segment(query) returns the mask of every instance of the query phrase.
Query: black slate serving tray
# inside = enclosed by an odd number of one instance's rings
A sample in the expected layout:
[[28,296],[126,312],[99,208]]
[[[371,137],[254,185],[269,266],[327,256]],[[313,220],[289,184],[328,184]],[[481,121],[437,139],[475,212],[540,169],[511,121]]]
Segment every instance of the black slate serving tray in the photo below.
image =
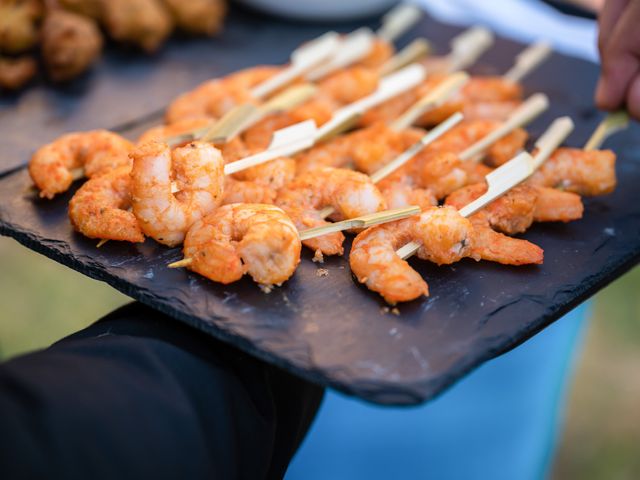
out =
[[[12,168],[27,161],[31,150],[63,131],[98,126],[117,126],[132,137],[158,116],[153,114],[176,93],[210,76],[259,62],[283,62],[288,51],[301,41],[327,29],[326,24],[305,27],[270,19],[256,20],[252,13],[234,12],[225,37],[216,42],[174,43],[155,62],[147,61],[137,66],[106,60],[95,80],[101,93],[89,88],[83,101],[42,87],[35,89],[69,108],[68,115],[56,115],[59,109],[37,104],[22,111],[0,115],[4,175],[0,172],[0,234],[11,236],[26,246],[87,275],[106,282],[127,295],[268,361],[313,381],[380,404],[416,404],[428,400],[480,364],[524,342],[637,263],[640,255],[640,208],[634,191],[640,180],[640,137],[636,126],[607,143],[618,153],[619,187],[613,195],[585,200],[585,219],[566,225],[536,225],[524,236],[546,249],[543,266],[518,268],[466,261],[444,268],[415,260],[411,262],[429,282],[432,297],[389,309],[380,298],[353,281],[346,258],[331,258],[323,265],[312,263],[307,252],[295,276],[281,288],[264,295],[249,279],[225,287],[187,271],[166,269],[166,264],[181,257],[180,249],[167,249],[149,240],[140,246],[110,242],[98,250],[95,242],[73,232],[65,215],[71,192],[52,201],[41,201],[28,191],[29,179],[24,168]],[[526,81],[528,92],[543,91],[550,95],[553,108],[529,129],[535,136],[556,116],[569,113],[578,125],[568,144],[582,146],[601,117],[590,104],[597,71],[596,66],[568,57],[556,55]],[[508,67],[521,45],[500,39],[482,60],[477,72],[502,72]],[[442,50],[458,29],[424,19],[412,34],[429,36]],[[174,83],[175,61],[183,65],[189,82]],[[145,92],[144,84],[157,85],[153,103]],[[8,125],[17,116],[28,131]],[[199,63],[204,55],[211,61],[205,68]],[[132,92],[119,93],[132,84]]]

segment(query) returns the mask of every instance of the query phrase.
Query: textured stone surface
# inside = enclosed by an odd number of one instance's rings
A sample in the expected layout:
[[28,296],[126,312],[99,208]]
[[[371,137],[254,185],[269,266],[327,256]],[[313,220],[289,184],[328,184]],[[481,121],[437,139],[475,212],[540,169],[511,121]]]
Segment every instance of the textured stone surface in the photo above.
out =
[[[544,266],[519,268],[467,261],[444,268],[414,260],[413,264],[429,282],[432,297],[399,306],[397,314],[389,311],[379,297],[354,282],[346,258],[333,258],[322,266],[312,263],[307,252],[295,276],[281,288],[265,295],[248,279],[225,287],[186,271],[166,269],[166,264],[181,257],[180,249],[168,249],[149,241],[137,246],[110,242],[98,250],[93,242],[73,232],[65,216],[70,193],[52,201],[40,201],[27,191],[28,177],[23,169],[0,178],[0,234],[12,236],[26,246],[87,275],[107,282],[123,293],[306,378],[374,402],[392,404],[414,404],[428,400],[481,363],[517,346],[637,263],[640,253],[640,210],[635,189],[640,182],[640,137],[636,127],[608,143],[618,152],[620,185],[614,195],[586,200],[585,219],[566,225],[537,225],[524,236],[546,249]],[[590,105],[597,71],[594,65],[556,55],[526,82],[528,92],[546,91],[554,107],[530,129],[538,134],[551,118],[569,113],[578,124],[569,144],[582,145],[600,117]],[[226,69],[259,61],[281,61],[282,53],[309,34],[299,26],[271,23],[260,26],[255,46],[241,36],[258,24],[244,15],[236,15],[228,30],[243,41],[240,47],[230,40],[208,43],[212,61],[228,47],[244,58],[224,65]],[[503,71],[521,46],[501,40],[483,60],[479,71]],[[160,90],[166,81],[165,102],[177,91],[171,76],[166,76],[163,56],[159,62],[137,72]],[[417,32],[434,39],[442,50],[455,30],[424,19]],[[128,112],[114,97],[98,99],[89,91],[86,110],[100,109],[99,103],[113,102],[113,111]],[[14,165],[25,161],[38,142],[31,139],[27,148],[14,143]],[[61,120],[47,134],[79,127],[83,119]],[[180,90],[205,78],[205,69],[195,71],[191,80],[180,85]],[[39,124],[46,114],[34,108],[23,115],[35,115],[31,125]],[[11,134],[0,128],[3,145],[13,141]],[[119,123],[106,113],[100,126]],[[145,110],[136,103],[131,110],[140,114]],[[326,276],[317,275],[319,267],[329,270]],[[132,80],[134,86],[144,83],[138,76]],[[85,105],[77,99],[70,99],[76,106]],[[275,46],[272,52],[263,44]]]

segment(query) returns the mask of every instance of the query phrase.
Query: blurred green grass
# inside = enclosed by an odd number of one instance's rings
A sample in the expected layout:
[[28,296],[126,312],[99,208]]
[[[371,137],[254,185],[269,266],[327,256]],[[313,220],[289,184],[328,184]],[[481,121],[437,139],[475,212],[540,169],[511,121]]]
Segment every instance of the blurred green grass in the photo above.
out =
[[[637,293],[640,285],[640,268],[636,268],[597,295],[594,313],[572,386],[563,432],[552,475],[556,479],[578,478],[588,480],[611,479],[622,480],[640,478],[640,297]],[[2,269],[0,276],[0,360],[43,347],[89,324],[129,300],[104,283],[91,280],[19,245],[11,239],[0,237],[0,262]]]

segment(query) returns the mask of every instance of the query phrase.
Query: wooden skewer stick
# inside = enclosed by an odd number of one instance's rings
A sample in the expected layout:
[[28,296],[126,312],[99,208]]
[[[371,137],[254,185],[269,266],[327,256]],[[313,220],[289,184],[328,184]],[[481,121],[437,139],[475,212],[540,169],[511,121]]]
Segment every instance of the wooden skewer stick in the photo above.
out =
[[415,62],[420,59],[429,55],[433,49],[431,43],[423,37],[415,39],[389,59],[380,67],[380,76],[385,76],[390,74]]
[[441,105],[452,95],[458,91],[470,78],[468,74],[464,72],[458,72],[451,75],[440,83],[426,95],[416,103],[408,110],[393,122],[391,124],[391,128],[397,131],[409,128],[421,116],[426,112],[435,108]]
[[336,32],[328,32],[323,35],[299,47],[292,53],[290,65],[275,75],[266,80],[252,89],[251,94],[257,98],[262,98],[266,97],[278,89],[284,86],[310,70],[332,55],[340,45],[339,36]]
[[431,130],[418,141],[391,161],[369,176],[374,183],[378,183],[403,165],[429,145],[457,124],[464,118],[462,113],[456,112],[443,122]]
[[480,56],[490,48],[494,41],[494,37],[492,32],[482,27],[472,27],[461,34],[453,38],[450,44],[451,48],[451,52],[447,55],[448,67],[448,71],[453,72],[465,69],[477,61]]
[[375,35],[369,28],[363,27],[352,32],[346,35],[341,39],[339,48],[331,58],[327,61],[307,74],[306,78],[311,81],[315,82],[332,73],[342,68],[344,68],[358,61],[363,58],[370,52],[375,40]]
[[[573,129],[573,121],[568,117],[561,117],[553,122],[536,143],[538,150],[534,158],[526,152],[522,152],[508,162],[488,174],[485,178],[488,186],[487,192],[458,211],[464,217],[469,217],[513,188],[531,176],[534,172],[564,140]],[[410,242],[396,251],[397,256],[405,260],[417,252],[422,245],[417,242]]]
[[402,3],[392,9],[383,16],[382,21],[382,25],[376,33],[379,37],[391,43],[417,23],[422,15],[422,10],[418,7],[412,4]]
[[623,110],[608,114],[601,122],[596,129],[585,145],[583,150],[594,150],[599,149],[606,139],[613,134],[628,127],[629,121],[629,114]]
[[367,110],[376,106],[414,87],[424,80],[426,73],[425,69],[422,65],[413,64],[402,69],[382,79],[376,91],[369,95],[359,100],[341,108],[334,113],[331,119],[319,128],[317,141],[325,140],[338,133],[343,130],[336,129],[336,125],[344,125],[346,119],[351,119],[355,116],[363,114]]
[[224,174],[229,175],[283,156],[289,156],[299,152],[312,146],[315,140],[317,133],[317,128],[314,120],[307,120],[279,130],[274,133],[270,144],[267,150],[233,162],[227,163],[224,167]]
[[549,102],[548,97],[543,94],[535,94],[530,97],[512,113],[510,117],[499,127],[469,147],[460,154],[459,158],[464,161],[474,158],[478,162],[483,158],[479,155],[493,144],[517,128],[524,126],[530,122],[541,113],[548,108]]
[[198,140],[217,144],[221,144],[225,143],[237,134],[237,133],[246,121],[248,117],[255,115],[258,111],[258,107],[250,104],[243,104],[229,111],[218,121],[207,130]]
[[[376,36],[390,43],[414,25],[422,15],[422,11],[413,5],[405,4],[400,4],[382,17],[382,25],[378,31],[374,33],[371,29],[364,27],[356,30],[340,38],[340,46],[331,58],[322,65],[316,68],[306,75],[310,81],[317,81],[329,74],[348,66],[364,58],[371,50],[374,44]],[[409,62],[397,65],[393,70],[381,72],[381,76],[405,66],[419,58],[414,56]],[[391,60],[399,56],[396,54]]]
[[[373,183],[378,183],[410,160],[425,148],[457,124],[463,119],[463,114],[458,111],[446,120],[427,133],[419,140],[384,166],[377,171],[371,174],[370,177]],[[326,218],[335,211],[333,207],[327,207],[319,211],[319,217]]]
[[515,83],[520,81],[544,61],[552,52],[551,46],[548,42],[540,41],[531,45],[517,55],[513,66],[502,77]]
[[[299,232],[300,241],[302,241],[328,234],[355,228],[364,228],[406,218],[420,213],[420,206],[411,206],[397,209],[392,209],[349,219],[324,226],[308,229]],[[188,257],[175,262],[168,264],[168,268],[179,268],[189,266],[192,262],[192,258]]]

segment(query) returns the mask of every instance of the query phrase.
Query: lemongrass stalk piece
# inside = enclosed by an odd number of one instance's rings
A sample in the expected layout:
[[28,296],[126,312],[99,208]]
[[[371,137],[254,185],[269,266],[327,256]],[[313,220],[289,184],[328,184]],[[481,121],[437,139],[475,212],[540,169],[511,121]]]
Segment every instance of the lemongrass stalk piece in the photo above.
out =
[[227,142],[232,138],[239,133],[244,124],[253,116],[258,112],[258,108],[250,104],[243,104],[235,107],[229,111],[218,121],[205,132],[199,140],[204,142],[208,142],[216,144],[222,144]]
[[613,134],[628,127],[629,121],[629,116],[627,112],[623,110],[608,114],[598,126],[585,145],[583,150],[594,150],[599,149],[606,139]]

